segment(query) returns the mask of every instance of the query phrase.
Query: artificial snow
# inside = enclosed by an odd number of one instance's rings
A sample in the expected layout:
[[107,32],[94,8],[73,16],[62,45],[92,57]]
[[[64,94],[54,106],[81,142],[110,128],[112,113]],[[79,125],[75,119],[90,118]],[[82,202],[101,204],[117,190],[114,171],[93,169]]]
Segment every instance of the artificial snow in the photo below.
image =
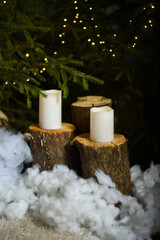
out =
[[[160,193],[160,165],[151,164],[150,168],[143,173],[138,165],[131,168],[131,176],[133,187],[133,196],[126,196],[122,194],[115,188],[115,184],[111,181],[110,177],[104,174],[101,170],[97,170],[96,175],[100,184],[98,184],[94,178],[84,179],[76,175],[74,171],[70,170],[64,165],[57,165],[50,171],[39,172],[39,167],[35,165],[27,170],[24,174],[13,176],[11,169],[13,169],[13,173],[25,160],[30,161],[30,153],[24,142],[22,135],[18,134],[8,133],[4,129],[0,129],[0,206],[0,216],[5,216],[12,219],[17,218],[23,218],[28,211],[32,212],[32,215],[48,224],[58,231],[70,231],[74,232],[79,231],[80,227],[88,229],[101,238],[105,240],[150,240],[152,234],[159,231],[160,227],[160,203],[159,199]],[[16,154],[12,153],[16,150]]]
[[18,177],[18,176],[23,168],[23,163],[30,163],[32,160],[30,149],[25,141],[23,136],[20,132],[16,134],[14,132],[10,131],[6,131],[5,128],[0,128],[0,181],[10,180]]

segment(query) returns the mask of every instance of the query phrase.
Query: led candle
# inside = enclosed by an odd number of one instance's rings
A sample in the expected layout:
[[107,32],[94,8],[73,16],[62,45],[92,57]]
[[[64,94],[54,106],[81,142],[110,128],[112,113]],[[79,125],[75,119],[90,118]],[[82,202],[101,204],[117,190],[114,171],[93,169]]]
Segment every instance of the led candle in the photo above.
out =
[[94,107],[90,109],[90,138],[92,141],[99,142],[108,142],[113,140],[114,136],[114,110],[111,108],[107,106],[102,106],[104,107]]
[[62,116],[61,103],[61,91],[59,90],[47,90],[42,92],[46,95],[46,97],[41,94],[39,96],[39,124],[40,128],[47,129],[56,129],[61,128],[61,124],[62,120],[61,121]]

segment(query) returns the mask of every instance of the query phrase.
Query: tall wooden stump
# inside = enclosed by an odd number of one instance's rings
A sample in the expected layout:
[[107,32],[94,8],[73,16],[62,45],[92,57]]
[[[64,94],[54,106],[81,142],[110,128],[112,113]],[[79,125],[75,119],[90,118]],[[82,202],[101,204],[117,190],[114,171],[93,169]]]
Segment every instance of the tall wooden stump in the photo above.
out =
[[108,99],[102,96],[87,96],[83,97],[78,97],[76,102],[72,103],[71,105],[71,109],[72,121],[76,128],[79,134],[82,133],[89,132],[90,130],[90,109],[93,107],[107,106],[112,107],[112,100],[110,99]]
[[74,125],[67,123],[62,123],[62,127],[58,129],[54,130],[50,130],[42,129],[37,126],[30,126],[29,129],[29,133],[32,134],[28,137],[30,138],[28,142],[32,153],[33,159],[33,163],[41,165],[40,166],[40,170],[48,170],[52,169],[55,164],[65,164],[69,167],[76,170],[77,168],[77,153],[75,149],[70,145],[70,141],[76,136],[75,131],[76,129]]
[[130,169],[128,156],[127,143],[126,139],[123,135],[115,134],[113,142],[103,143],[97,143],[90,140],[89,132],[78,136],[71,141],[71,144],[76,146],[79,150],[82,168],[82,174],[84,178],[95,177],[95,171],[100,168],[104,173],[109,175],[114,183],[115,182],[117,189],[121,191],[122,193],[127,195],[132,193],[131,192]]

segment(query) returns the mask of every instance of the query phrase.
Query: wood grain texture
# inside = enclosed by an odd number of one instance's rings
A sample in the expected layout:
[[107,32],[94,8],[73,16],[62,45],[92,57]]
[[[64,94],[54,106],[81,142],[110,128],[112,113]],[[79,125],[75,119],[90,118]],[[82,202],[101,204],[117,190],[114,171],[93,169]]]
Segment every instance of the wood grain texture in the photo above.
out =
[[55,164],[65,164],[69,167],[73,169],[76,169],[77,151],[70,145],[70,141],[76,136],[75,133],[76,129],[74,125],[67,123],[62,123],[62,127],[58,129],[54,130],[50,130],[42,129],[37,126],[29,126],[30,140],[28,143],[30,147],[32,153],[33,159],[33,163],[41,165],[40,166],[40,170],[48,170],[52,169]]
[[131,186],[130,171],[130,167],[128,155],[127,143],[126,139],[123,135],[117,134],[114,135],[114,139],[112,142],[104,143],[98,143],[91,141],[89,133],[85,133],[78,136],[74,138],[70,143],[78,148],[80,155],[82,170],[82,175],[84,178],[95,177],[95,171],[100,168],[104,173],[109,175],[114,183],[115,182],[117,189],[121,191],[122,193],[127,195],[131,194]]

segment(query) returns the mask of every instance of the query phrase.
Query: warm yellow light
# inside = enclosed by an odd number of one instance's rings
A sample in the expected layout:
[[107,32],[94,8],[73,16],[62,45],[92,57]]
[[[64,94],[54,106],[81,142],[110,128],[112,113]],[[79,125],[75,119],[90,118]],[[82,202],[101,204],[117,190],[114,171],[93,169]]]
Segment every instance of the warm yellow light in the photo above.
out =
[[66,22],[67,20],[65,17],[64,21]]
[[49,59],[45,58],[44,57],[44,61],[47,61]]
[[25,53],[27,54],[24,56],[29,57],[29,53]]
[[76,23],[76,20],[73,20],[73,23]]
[[154,25],[150,24],[151,27]]
[[34,73],[35,77],[37,74],[35,71]]
[[133,49],[135,46],[136,45],[132,45]]
[[47,69],[45,68],[41,69],[44,71]]
[[132,22],[132,20],[129,21]]
[[[29,78],[25,81],[29,82],[31,80]],[[43,72],[43,71],[42,70],[42,72]]]
[[114,38],[115,37],[118,35],[114,34]]
[[89,10],[92,10],[92,7],[90,7]]
[[92,42],[92,45],[95,45],[95,42]]
[[62,37],[62,34],[59,34],[59,37]]
[[100,34],[97,34],[97,37],[100,37]]
[[136,41],[138,38],[136,35],[135,37]]
[[146,10],[145,6],[144,8],[143,6],[143,10]]
[[5,82],[6,86],[8,83],[9,82]]
[[63,25],[64,29],[66,26],[67,25]]
[[77,4],[77,1],[74,1],[74,4]]
[[111,49],[108,51],[112,52],[114,50]]
[[64,31],[62,34],[63,35],[65,35]]
[[100,44],[104,43],[102,42],[104,41],[100,41]]
[[43,70],[40,70],[40,73],[43,73]]
[[115,57],[115,54],[112,54],[113,57]]
[[96,26],[95,24],[95,28],[98,28],[97,24]]
[[145,25],[144,28],[147,28],[147,25]]
[[90,40],[92,39],[88,39],[88,42],[92,41]]
[[46,60],[46,63],[48,63],[48,60]]
[[81,23],[82,23],[82,20],[78,21]]
[[54,54],[55,55],[58,53],[55,51]]
[[13,82],[14,86],[16,83],[17,82]]
[[84,31],[86,28],[87,27],[83,27]]
[[75,7],[76,11],[78,8],[79,7]]
[[154,9],[156,7],[154,5],[150,5],[152,6],[150,7]]
[[150,21],[149,19],[149,23],[152,23],[151,19]]
[[92,22],[94,19],[95,18],[91,18]]
[[62,44],[66,43],[64,42],[66,41],[61,41]]
[[76,15],[75,18],[78,19],[79,17],[79,15]]
[[4,4],[6,4],[6,1],[3,1]]

